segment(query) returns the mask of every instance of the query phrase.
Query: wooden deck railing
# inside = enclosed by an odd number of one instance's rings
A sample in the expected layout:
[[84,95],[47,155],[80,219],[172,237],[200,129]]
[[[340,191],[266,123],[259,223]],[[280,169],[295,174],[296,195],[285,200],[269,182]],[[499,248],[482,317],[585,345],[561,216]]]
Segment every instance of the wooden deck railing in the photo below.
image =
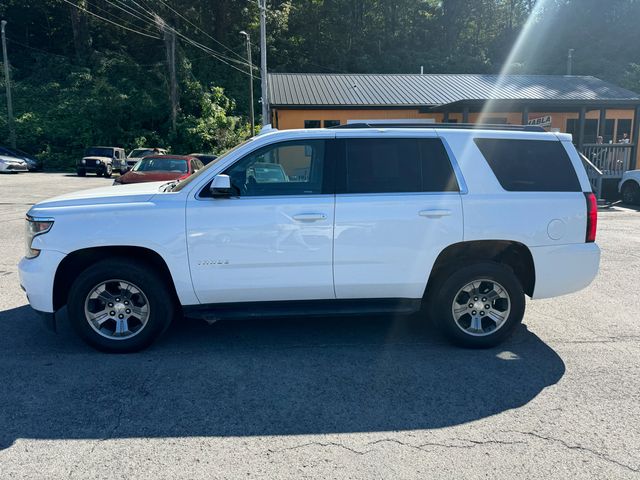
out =
[[602,178],[621,178],[624,172],[630,169],[632,164],[632,160],[633,144],[584,144],[582,152],[589,162],[602,172]]

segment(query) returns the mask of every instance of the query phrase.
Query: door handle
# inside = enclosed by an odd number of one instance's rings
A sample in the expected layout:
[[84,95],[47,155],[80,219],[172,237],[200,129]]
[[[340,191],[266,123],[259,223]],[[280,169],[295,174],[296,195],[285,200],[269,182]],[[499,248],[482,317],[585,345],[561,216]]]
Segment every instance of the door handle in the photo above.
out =
[[293,219],[300,222],[311,222],[324,220],[327,218],[326,214],[320,213],[301,213],[299,214],[293,215]]
[[419,215],[424,217],[431,218],[438,218],[451,215],[451,210],[443,209],[429,209],[425,210],[420,210]]

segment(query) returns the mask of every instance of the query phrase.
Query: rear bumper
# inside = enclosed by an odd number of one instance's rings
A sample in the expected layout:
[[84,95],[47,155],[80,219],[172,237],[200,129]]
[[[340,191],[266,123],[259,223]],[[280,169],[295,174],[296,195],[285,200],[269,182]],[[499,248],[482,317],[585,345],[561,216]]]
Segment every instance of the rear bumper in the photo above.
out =
[[532,298],[536,299],[553,297],[576,292],[588,286],[597,275],[600,261],[600,248],[594,243],[581,243],[555,246],[531,247],[535,268],[535,286]]

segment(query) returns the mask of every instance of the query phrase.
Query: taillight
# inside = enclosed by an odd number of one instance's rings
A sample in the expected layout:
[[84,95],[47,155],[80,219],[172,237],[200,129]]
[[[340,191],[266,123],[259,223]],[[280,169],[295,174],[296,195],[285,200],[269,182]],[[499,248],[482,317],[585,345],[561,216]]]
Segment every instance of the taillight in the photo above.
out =
[[597,202],[595,194],[591,192],[585,192],[587,207],[586,242],[595,242],[596,237],[597,223]]

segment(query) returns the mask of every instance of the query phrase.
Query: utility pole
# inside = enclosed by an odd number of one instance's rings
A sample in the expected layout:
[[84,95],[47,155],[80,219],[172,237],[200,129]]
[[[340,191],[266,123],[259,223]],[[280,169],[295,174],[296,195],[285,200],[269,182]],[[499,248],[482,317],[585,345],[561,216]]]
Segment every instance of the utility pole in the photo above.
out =
[[265,125],[270,123],[269,112],[268,86],[267,81],[267,57],[266,34],[266,0],[258,0],[260,11],[260,42],[261,64],[261,84],[262,106],[262,124]]
[[567,59],[567,75],[572,75],[572,68],[573,52],[576,51],[572,48],[568,50]]
[[167,63],[169,68],[170,80],[171,121],[171,130],[174,135],[176,132],[176,128],[178,105],[178,93],[176,75],[176,67],[175,63],[176,59],[175,53],[176,49],[176,40],[174,31],[164,24],[163,27],[166,50]]
[[244,31],[241,31],[240,34],[246,37],[247,58],[249,66],[249,86],[250,108],[250,114],[251,136],[255,136],[254,104],[253,87],[253,69],[251,49],[250,34]]
[[7,102],[8,123],[9,131],[9,142],[11,147],[15,149],[16,147],[16,135],[14,123],[11,91],[10,78],[10,72],[6,44],[5,27],[7,23],[4,19],[0,23],[2,44],[3,58],[4,71]]

